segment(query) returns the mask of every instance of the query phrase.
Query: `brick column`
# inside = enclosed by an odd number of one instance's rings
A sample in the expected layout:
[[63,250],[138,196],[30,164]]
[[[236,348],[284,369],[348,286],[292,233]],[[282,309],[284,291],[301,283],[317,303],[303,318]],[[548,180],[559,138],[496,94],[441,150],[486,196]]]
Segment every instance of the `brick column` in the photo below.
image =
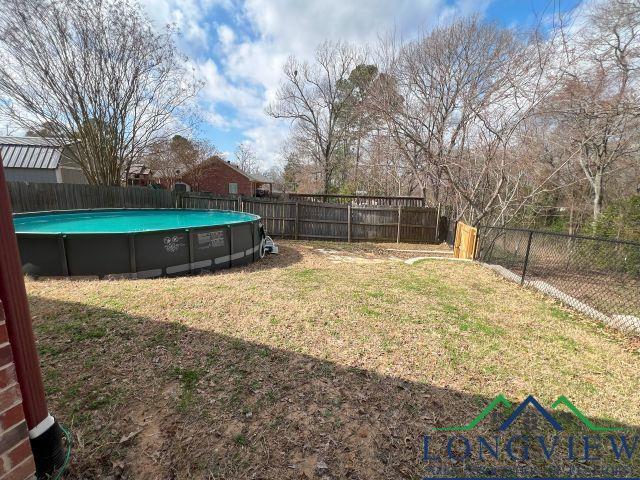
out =
[[23,409],[20,388],[17,382],[14,364],[6,326],[3,306],[0,300],[0,480],[21,480],[33,478],[36,470],[30,444],[27,425]]
[[[62,439],[62,430],[54,417],[49,414],[46,402],[43,383],[24,281],[18,246],[13,223],[11,202],[0,160],[0,300],[2,301],[3,321],[8,340],[2,343],[5,354],[0,360],[0,366],[11,362],[19,387],[7,386],[8,393],[13,389],[20,400],[36,468],[36,475],[42,479],[47,478],[64,465],[66,457]],[[0,453],[10,450],[19,443],[20,423],[4,432],[0,445]],[[6,406],[13,405],[17,399],[8,398]],[[16,468],[27,468],[21,463],[16,463]],[[0,405],[4,405],[3,398],[0,398]],[[20,477],[11,475],[11,479]]]

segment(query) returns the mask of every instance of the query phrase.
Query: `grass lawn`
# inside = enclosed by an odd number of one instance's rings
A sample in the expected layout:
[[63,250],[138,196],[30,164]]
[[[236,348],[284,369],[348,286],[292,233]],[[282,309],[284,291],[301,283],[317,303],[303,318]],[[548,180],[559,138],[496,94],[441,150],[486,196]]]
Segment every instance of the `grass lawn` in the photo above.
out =
[[[466,424],[500,392],[516,404],[532,393],[546,407],[563,394],[598,425],[640,426],[640,342],[559,306],[542,295],[507,282],[478,264],[428,259],[409,265],[398,259],[429,254],[388,251],[393,245],[280,242],[282,253],[252,265],[208,275],[154,280],[27,280],[27,285],[51,412],[73,431],[75,444],[70,478],[148,478],[287,479],[291,478],[358,479],[421,478],[426,472],[422,456],[422,436],[435,427]],[[567,419],[569,429],[579,428]]]

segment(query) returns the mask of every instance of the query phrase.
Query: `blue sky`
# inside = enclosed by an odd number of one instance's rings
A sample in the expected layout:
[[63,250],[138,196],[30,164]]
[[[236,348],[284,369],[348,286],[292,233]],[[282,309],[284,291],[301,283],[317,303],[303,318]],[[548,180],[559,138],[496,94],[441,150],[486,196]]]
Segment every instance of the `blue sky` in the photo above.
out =
[[204,119],[199,135],[209,140],[231,156],[238,142],[248,142],[253,146],[263,167],[279,163],[279,151],[288,131],[288,123],[266,117],[264,109],[277,90],[282,65],[290,54],[305,59],[311,57],[316,46],[325,39],[340,39],[359,45],[374,44],[379,33],[394,31],[404,38],[410,38],[438,23],[460,15],[477,14],[510,27],[535,25],[539,18],[573,9],[580,0],[141,0],[147,12],[158,26],[174,22],[181,31],[180,46],[190,58],[197,73],[206,82],[198,100]]

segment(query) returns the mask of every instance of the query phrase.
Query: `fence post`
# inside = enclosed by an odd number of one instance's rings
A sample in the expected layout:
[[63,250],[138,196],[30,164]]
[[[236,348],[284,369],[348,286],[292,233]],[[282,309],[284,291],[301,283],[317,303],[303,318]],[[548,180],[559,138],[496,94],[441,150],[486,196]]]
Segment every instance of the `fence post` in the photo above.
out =
[[532,241],[533,231],[529,231],[528,241],[526,250],[521,280],[521,285],[523,285],[525,280],[525,277],[529,260],[529,257],[531,245]]
[[399,205],[398,208],[398,215],[397,234],[396,243],[400,243],[401,231],[401,221],[402,209],[402,205]]
[[295,239],[298,240],[299,236],[299,202],[296,201],[295,206]]
[[453,247],[454,258],[460,258],[460,235],[459,231],[461,227],[461,222],[455,222],[454,230],[454,234]]
[[236,199],[237,211],[243,211],[242,208],[243,208],[242,201],[242,195],[240,194],[238,194]]
[[439,239],[440,241],[439,232],[440,212],[441,206],[440,202],[438,202],[437,207],[436,217],[435,238],[435,244],[440,243]]
[[351,204],[348,204],[348,209],[347,207],[348,215],[347,223],[348,229],[348,243],[352,242],[351,241],[351,208],[352,210]]

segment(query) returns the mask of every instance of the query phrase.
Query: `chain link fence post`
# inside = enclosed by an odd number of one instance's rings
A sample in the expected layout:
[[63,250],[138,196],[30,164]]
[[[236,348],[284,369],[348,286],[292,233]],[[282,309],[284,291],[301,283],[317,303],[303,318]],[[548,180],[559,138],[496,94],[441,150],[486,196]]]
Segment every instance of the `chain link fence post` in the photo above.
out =
[[534,232],[529,230],[528,241],[525,254],[525,255],[522,273],[521,280],[521,285],[524,285],[525,278],[529,261],[530,250],[532,241],[533,234]]

